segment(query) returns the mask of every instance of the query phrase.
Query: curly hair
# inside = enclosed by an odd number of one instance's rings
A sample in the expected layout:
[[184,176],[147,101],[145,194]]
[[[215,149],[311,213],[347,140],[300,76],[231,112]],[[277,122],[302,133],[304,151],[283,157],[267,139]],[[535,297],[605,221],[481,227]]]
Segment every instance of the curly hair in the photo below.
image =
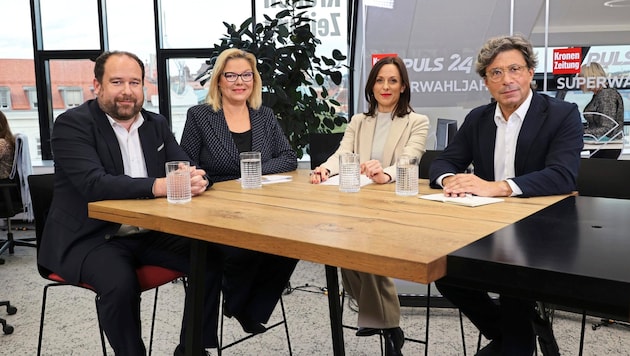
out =
[[500,36],[489,39],[481,48],[477,57],[476,64],[476,72],[485,79],[488,66],[492,63],[498,54],[510,50],[518,50],[524,57],[528,69],[535,69],[538,62],[536,54],[533,50],[531,43],[522,35],[516,35],[512,36]]

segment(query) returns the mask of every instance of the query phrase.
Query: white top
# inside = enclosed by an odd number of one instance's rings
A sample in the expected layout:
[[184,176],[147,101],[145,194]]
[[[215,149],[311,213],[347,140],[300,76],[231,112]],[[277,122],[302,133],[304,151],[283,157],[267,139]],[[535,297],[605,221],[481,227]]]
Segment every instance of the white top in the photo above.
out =
[[386,113],[378,112],[376,118],[376,123],[372,145],[371,159],[377,160],[383,164],[383,154],[384,148],[390,129],[392,121],[392,113],[390,112]]
[[147,177],[148,175],[139,136],[138,129],[143,123],[144,119],[140,113],[130,128],[129,131],[110,117],[108,114],[107,117],[113,129],[118,140],[122,156],[124,167],[124,174],[135,178],[142,177]]

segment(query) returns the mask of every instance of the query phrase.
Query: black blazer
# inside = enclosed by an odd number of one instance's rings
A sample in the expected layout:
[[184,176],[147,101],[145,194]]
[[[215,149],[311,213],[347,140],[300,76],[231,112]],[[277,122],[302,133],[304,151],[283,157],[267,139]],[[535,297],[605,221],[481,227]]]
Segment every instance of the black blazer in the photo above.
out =
[[[577,105],[534,92],[532,100],[524,120],[517,142],[515,160],[515,177],[511,179],[522,189],[523,196],[540,196],[570,193],[576,189],[576,182],[580,161],[580,154],[583,147],[583,127]],[[452,141],[438,158],[433,161],[430,170],[430,178],[431,186],[437,188],[436,179],[447,173],[460,173],[465,171],[469,164],[473,162],[475,175],[487,181],[494,181],[494,156],[496,129],[494,118],[496,102],[473,109],[468,115]]]
[[96,100],[90,100],[78,107],[69,110],[59,116],[54,123],[51,139],[55,170],[54,196],[44,230],[38,256],[38,264],[57,273],[70,282],[75,283],[79,282],[82,261],[93,248],[106,242],[106,238],[118,231],[120,224],[88,218],[88,202],[113,199],[153,198],[152,189],[155,177],[165,177],[165,162],[176,160],[191,160],[178,145],[164,116],[142,110],[144,122],[138,129],[149,178],[132,178],[124,174],[122,156],[117,138],[105,114],[100,108]]
[[[181,140],[181,145],[185,152],[204,169],[211,180],[217,182],[240,178],[240,163],[239,152],[226,121],[223,110],[215,111],[207,103],[189,108],[186,121]],[[249,108],[249,112],[252,137],[252,151],[261,152],[262,175],[274,174],[292,171],[297,168],[297,158],[282,130],[273,112],[269,107],[262,106],[257,110]]]

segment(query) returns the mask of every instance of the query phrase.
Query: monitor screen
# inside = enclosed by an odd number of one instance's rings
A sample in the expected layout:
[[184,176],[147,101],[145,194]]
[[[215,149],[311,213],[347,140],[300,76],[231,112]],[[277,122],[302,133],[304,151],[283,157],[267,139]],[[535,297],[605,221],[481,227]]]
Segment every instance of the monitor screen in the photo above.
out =
[[436,147],[437,150],[444,150],[450,141],[451,142],[458,128],[457,125],[457,120],[438,118],[437,122],[436,135],[437,146]]

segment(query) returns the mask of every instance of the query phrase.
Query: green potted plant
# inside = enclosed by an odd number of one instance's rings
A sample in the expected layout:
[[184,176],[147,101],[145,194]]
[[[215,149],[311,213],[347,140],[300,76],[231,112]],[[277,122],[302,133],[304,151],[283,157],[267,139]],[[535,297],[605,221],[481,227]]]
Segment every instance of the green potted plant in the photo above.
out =
[[292,147],[300,159],[309,141],[309,133],[327,133],[345,125],[347,118],[335,109],[341,105],[330,96],[329,88],[341,85],[343,79],[341,70],[347,57],[338,49],[333,50],[330,57],[316,55],[316,47],[322,43],[311,31],[311,19],[305,16],[309,8],[315,7],[315,0],[283,0],[272,5],[280,5],[281,10],[272,18],[266,15],[264,23],[253,24],[253,19],[249,18],[238,26],[224,22],[227,32],[226,36],[211,48],[210,58],[206,63],[211,67],[200,82],[203,86],[211,74],[212,67],[218,56],[223,50],[230,48],[239,48],[253,53],[258,61],[258,69],[262,78],[264,104],[272,108]]

